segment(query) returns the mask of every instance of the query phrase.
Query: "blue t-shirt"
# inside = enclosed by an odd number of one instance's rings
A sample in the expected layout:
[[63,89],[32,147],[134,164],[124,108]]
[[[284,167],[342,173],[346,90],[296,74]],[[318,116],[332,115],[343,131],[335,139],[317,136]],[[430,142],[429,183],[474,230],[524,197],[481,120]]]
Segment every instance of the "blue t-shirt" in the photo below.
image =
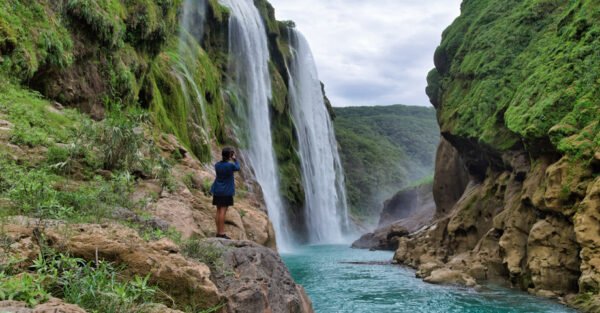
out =
[[235,192],[234,172],[239,171],[241,167],[236,159],[235,163],[221,161],[215,164],[216,178],[211,188],[211,193],[215,196],[234,196]]

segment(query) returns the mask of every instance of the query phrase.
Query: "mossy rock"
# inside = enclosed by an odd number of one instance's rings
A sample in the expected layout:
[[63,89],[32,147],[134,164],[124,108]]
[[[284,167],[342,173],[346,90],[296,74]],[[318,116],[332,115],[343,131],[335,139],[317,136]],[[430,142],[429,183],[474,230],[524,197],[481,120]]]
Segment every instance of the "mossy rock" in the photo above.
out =
[[439,118],[442,130],[457,136],[477,139],[501,152],[522,145],[551,152],[555,151],[588,159],[598,147],[598,122],[596,117],[600,115],[600,81],[597,72],[589,69],[600,67],[600,60],[594,52],[600,50],[600,25],[590,22],[599,19],[600,5],[596,1],[586,0],[566,2],[551,0],[506,1],[487,0],[483,1],[465,1],[462,6],[462,15],[444,32],[442,42],[435,54],[436,69],[429,74],[427,91],[432,103],[439,108]]

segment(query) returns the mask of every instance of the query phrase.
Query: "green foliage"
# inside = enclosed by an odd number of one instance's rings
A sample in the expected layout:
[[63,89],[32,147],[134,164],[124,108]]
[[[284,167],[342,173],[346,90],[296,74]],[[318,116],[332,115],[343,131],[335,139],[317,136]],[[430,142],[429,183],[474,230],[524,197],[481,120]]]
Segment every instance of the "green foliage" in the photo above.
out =
[[133,177],[127,173],[118,174],[107,180],[98,176],[91,181],[76,187],[68,187],[64,178],[53,173],[52,169],[48,167],[43,167],[28,169],[4,158],[0,162],[0,198],[9,200],[8,207],[2,207],[3,213],[31,215],[41,218],[46,218],[72,220],[97,220],[110,217],[114,207],[133,207],[128,198],[132,190],[133,184]]
[[202,161],[207,161],[211,160],[210,143],[212,137],[222,144],[224,140],[223,109],[224,104],[221,96],[221,75],[199,43],[190,34],[184,33],[182,42],[175,40],[170,41],[166,52],[163,52],[153,64],[150,75],[142,89],[144,106],[149,107],[153,120],[163,131],[174,134],[192,153]]
[[31,307],[41,303],[45,302],[49,299],[50,295],[44,288],[44,282],[46,278],[44,275],[34,275],[27,273],[17,276],[6,276],[4,273],[0,272],[0,301],[5,301],[10,300],[27,302],[26,303]]
[[129,171],[135,168],[143,168],[144,157],[141,150],[145,142],[143,126],[140,122],[144,120],[144,116],[135,111],[123,109],[120,105],[110,109],[108,116],[103,121],[89,125],[89,142],[93,144],[95,148],[98,152],[98,156],[104,169],[109,170],[122,170]]
[[107,262],[94,263],[75,258],[46,249],[43,249],[31,267],[31,272],[26,272],[17,276],[12,276],[0,272],[0,300],[12,300],[25,301],[31,306],[47,301],[50,295],[62,298],[67,302],[76,304],[90,312],[140,312],[139,307],[143,304],[154,300],[157,288],[149,284],[149,276],[143,277],[136,276],[131,279],[122,276],[120,269]]
[[202,182],[202,189],[203,193],[207,196],[210,196],[211,194],[211,189],[213,182],[211,179],[205,178],[204,178]]
[[8,83],[4,82],[0,84],[0,114],[5,114],[7,118],[14,126],[12,130],[10,139],[13,144],[31,146],[48,145],[54,142],[67,142],[72,135],[79,121],[82,119],[81,115],[72,110],[66,110],[59,112],[50,110],[47,102],[43,100],[38,93],[26,90]]
[[433,171],[435,151],[439,140],[439,130],[436,123],[434,109],[428,108],[396,105],[391,106],[335,108],[336,117],[334,124],[346,177],[347,194],[353,215],[372,216],[380,210],[383,202],[409,183],[430,175]]
[[68,13],[88,27],[90,34],[97,37],[102,43],[111,47],[115,47],[123,45],[123,41],[125,33],[125,26],[121,18],[123,18],[125,13],[124,9],[119,1],[105,0],[96,1],[78,0],[68,0],[66,7]]
[[580,158],[589,159],[598,148],[600,128],[597,117],[600,113],[600,80],[597,71],[589,70],[600,66],[600,59],[594,51],[600,50],[600,27],[596,22],[600,8],[599,3],[593,0],[571,1],[541,0],[515,1],[501,1],[488,0],[464,2],[461,16],[444,32],[442,42],[435,55],[437,72],[429,76],[428,94],[441,102],[440,121],[442,130],[460,136],[477,139],[500,151],[508,149],[522,143],[540,149],[554,150]]
[[224,248],[216,246],[216,245],[199,240],[190,240],[182,244],[182,253],[188,257],[195,259],[209,266],[213,270],[217,270],[222,271],[224,266],[223,259]]
[[5,73],[22,81],[30,79],[41,68],[56,68],[60,69],[69,66],[73,61],[73,43],[67,29],[61,22],[61,14],[46,9],[47,1],[28,1],[9,0],[0,2],[0,53],[3,57],[0,62],[0,73]]

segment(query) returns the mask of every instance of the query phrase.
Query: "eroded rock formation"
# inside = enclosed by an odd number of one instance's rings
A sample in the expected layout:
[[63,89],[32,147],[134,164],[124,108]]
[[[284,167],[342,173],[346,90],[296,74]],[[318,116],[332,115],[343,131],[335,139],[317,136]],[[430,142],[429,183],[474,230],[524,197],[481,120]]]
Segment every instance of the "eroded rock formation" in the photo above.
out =
[[[394,258],[398,262],[418,268],[418,275],[432,282],[443,282],[445,277],[451,281],[466,284],[488,280],[509,281],[515,286],[541,296],[559,297],[587,312],[598,312],[599,256],[598,250],[600,202],[598,198],[600,147],[600,104],[597,99],[598,81],[588,82],[590,66],[598,66],[600,59],[590,54],[578,54],[579,49],[590,49],[599,45],[598,25],[591,23],[599,8],[595,1],[578,1],[569,3],[527,1],[511,4],[494,0],[462,2],[462,15],[444,32],[442,43],[435,53],[436,68],[429,75],[427,92],[438,113],[438,120],[445,141],[438,151],[434,189],[437,206],[437,221],[422,231],[401,238]],[[573,53],[577,57],[561,58],[562,53]]]

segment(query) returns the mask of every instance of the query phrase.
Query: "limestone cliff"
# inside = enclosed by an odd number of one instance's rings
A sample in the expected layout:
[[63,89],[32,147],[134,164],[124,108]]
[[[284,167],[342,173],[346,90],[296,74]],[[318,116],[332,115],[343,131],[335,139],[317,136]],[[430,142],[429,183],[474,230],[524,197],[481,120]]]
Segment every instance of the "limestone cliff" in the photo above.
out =
[[[599,198],[600,182],[600,105],[598,71],[600,58],[596,52],[600,47],[599,5],[597,1],[463,1],[461,16],[444,32],[441,44],[435,54],[435,69],[429,73],[427,92],[436,109],[443,139],[437,156],[434,195],[437,205],[437,222],[426,230],[401,239],[395,258],[399,262],[420,268],[418,274],[438,283],[440,277],[454,277],[460,282],[507,280],[515,286],[542,296],[559,297],[585,311],[597,312],[599,308],[600,274]],[[463,272],[471,276],[457,275],[452,271]]]

